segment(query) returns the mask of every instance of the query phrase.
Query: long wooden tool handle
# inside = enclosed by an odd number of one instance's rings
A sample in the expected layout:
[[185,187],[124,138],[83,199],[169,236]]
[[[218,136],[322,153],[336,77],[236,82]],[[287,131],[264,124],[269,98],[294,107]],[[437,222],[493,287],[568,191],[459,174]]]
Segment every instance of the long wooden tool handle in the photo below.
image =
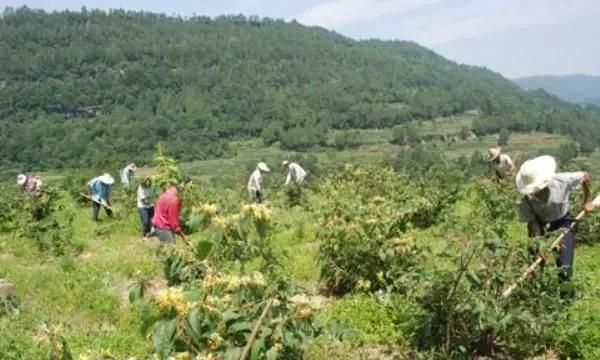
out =
[[109,210],[113,211],[112,207],[105,203],[100,202],[85,194],[81,193],[80,194],[81,196],[87,199],[97,203],[106,208]]
[[[512,284],[507,288],[503,292],[501,298],[505,299],[511,295],[517,287],[527,279],[540,265],[544,261],[544,257],[539,254],[533,264],[528,267],[523,274],[519,277],[517,281]],[[577,221],[581,219],[586,213],[585,211],[581,211],[577,216],[574,221],[566,230],[561,233],[555,241],[551,244],[550,250],[560,247],[563,239],[575,226]]]
[[253,329],[246,345],[241,355],[239,360],[245,360],[247,357],[258,333],[260,326],[273,303],[275,299],[271,298],[265,306],[261,315],[257,321]]

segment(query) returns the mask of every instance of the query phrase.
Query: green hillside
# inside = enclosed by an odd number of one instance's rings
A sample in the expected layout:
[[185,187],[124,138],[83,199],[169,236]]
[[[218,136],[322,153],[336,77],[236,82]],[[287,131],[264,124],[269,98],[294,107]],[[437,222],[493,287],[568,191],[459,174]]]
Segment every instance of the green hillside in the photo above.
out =
[[8,8],[0,19],[0,51],[3,55],[0,71],[0,166],[31,169],[114,165],[130,159],[147,164],[157,142],[164,141],[171,154],[184,161],[221,157],[229,154],[228,141],[260,137],[267,146],[278,142],[283,150],[304,151],[317,145],[326,146],[329,129],[382,128],[414,121],[459,114],[476,109],[484,114],[472,127],[478,135],[497,133],[502,127],[515,131],[557,132],[569,135],[579,142],[583,152],[593,150],[600,138],[599,113],[564,103],[544,93],[525,93],[510,81],[486,69],[455,64],[414,43],[398,41],[355,41],[326,30],[275,19],[237,16],[181,18],[149,13],[91,11],[46,13],[42,11]]

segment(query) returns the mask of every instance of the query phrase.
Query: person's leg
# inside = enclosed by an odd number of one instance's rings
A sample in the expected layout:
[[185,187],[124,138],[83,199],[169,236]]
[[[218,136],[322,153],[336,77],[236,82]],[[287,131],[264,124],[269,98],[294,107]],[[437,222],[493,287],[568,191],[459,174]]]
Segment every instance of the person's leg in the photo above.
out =
[[571,280],[573,273],[574,256],[575,246],[576,232],[574,228],[563,237],[562,246],[560,250],[559,256],[557,259],[556,264],[560,269],[559,274],[559,278],[563,281],[567,281]]
[[145,238],[148,232],[147,229],[147,223],[148,221],[147,216],[147,212],[145,208],[138,208],[138,211],[140,218],[142,232],[142,236]]
[[146,236],[151,236],[152,234],[152,221],[154,214],[154,207],[148,207],[150,208],[146,208],[147,220],[145,232],[146,232]]
[[161,243],[164,243],[171,244],[175,243],[175,236],[173,232],[169,230],[155,229],[155,234],[159,239]]
[[93,201],[92,204],[93,221],[98,221],[98,219],[100,208],[100,204],[96,203],[98,202]]
[[256,191],[256,199],[257,203],[261,204],[263,200],[263,195],[261,191]]

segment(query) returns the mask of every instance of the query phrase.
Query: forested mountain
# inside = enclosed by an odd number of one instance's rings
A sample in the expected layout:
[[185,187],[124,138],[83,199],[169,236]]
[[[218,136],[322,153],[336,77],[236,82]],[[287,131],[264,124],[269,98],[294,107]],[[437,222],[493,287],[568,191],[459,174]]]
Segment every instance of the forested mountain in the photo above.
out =
[[284,148],[300,150],[324,143],[327,129],[387,127],[415,120],[462,113],[471,109],[480,109],[485,115],[473,125],[477,133],[497,132],[502,127],[516,131],[543,130],[571,134],[586,149],[592,149],[600,139],[599,115],[596,111],[566,104],[543,92],[525,93],[512,82],[486,69],[456,64],[412,42],[390,41],[356,41],[322,29],[274,19],[238,16],[181,18],[149,13],[117,11],[46,12],[22,8],[4,10],[0,23],[0,166],[24,165],[31,168],[100,165],[106,162],[132,160],[143,163],[148,160],[157,142],[165,141],[168,150],[182,160],[222,156],[230,139],[261,136],[267,145],[279,140]]
[[531,90],[542,89],[563,99],[571,102],[592,104],[600,106],[600,77],[578,74],[574,75],[554,76],[535,76],[519,78],[513,80],[525,90]]

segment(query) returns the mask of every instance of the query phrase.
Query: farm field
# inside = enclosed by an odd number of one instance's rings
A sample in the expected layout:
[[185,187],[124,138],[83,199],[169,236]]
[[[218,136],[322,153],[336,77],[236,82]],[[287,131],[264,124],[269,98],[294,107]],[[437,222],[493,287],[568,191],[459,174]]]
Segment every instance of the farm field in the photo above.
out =
[[[362,163],[316,179],[299,195],[282,188],[283,173],[269,173],[268,208],[247,208],[243,184],[210,184],[200,177],[186,204],[186,217],[195,244],[212,243],[214,248],[208,258],[173,270],[173,259],[194,259],[193,253],[179,240],[174,252],[160,247],[156,241],[141,241],[135,204],[124,189],[117,188],[116,219],[91,222],[91,209],[78,203],[62,182],[67,178],[52,178],[50,185],[60,190],[53,212],[58,219],[72,216],[69,235],[66,227],[43,248],[39,244],[48,240],[43,236],[30,237],[19,216],[27,217],[27,208],[19,210],[2,228],[0,239],[0,277],[15,283],[19,302],[18,312],[8,312],[1,317],[0,351],[6,359],[41,359],[57,352],[57,343],[64,342],[75,359],[147,359],[153,354],[170,354],[187,360],[210,354],[225,359],[239,357],[239,347],[230,332],[220,333],[225,340],[222,346],[201,348],[157,342],[155,334],[163,329],[155,318],[146,336],[140,332],[148,320],[145,314],[161,293],[182,291],[190,297],[202,283],[207,262],[232,276],[254,276],[256,270],[264,274],[266,281],[284,282],[287,290],[277,289],[278,299],[293,309],[295,296],[307,296],[323,303],[307,318],[291,314],[290,337],[279,341],[267,335],[255,353],[266,357],[269,349],[281,349],[280,358],[330,359],[396,356],[408,359],[467,358],[487,352],[527,358],[560,354],[590,359],[597,358],[600,349],[594,345],[600,338],[600,320],[596,317],[600,287],[596,274],[598,215],[590,216],[581,227],[581,243],[576,256],[575,299],[562,302],[550,267],[542,278],[525,285],[512,301],[501,303],[496,294],[527,266],[527,256],[517,255],[527,247],[526,231],[516,218],[517,194],[512,184],[495,184],[474,169],[458,169],[449,159],[447,165],[428,171],[426,181],[419,186],[411,173],[396,174],[382,165]],[[430,337],[442,324],[431,320],[438,316],[455,316],[470,325],[454,325],[451,336],[443,335],[444,343]],[[462,295],[451,298],[456,308],[438,308],[446,303],[430,303],[456,280]],[[186,172],[223,171],[222,176],[232,176],[234,169],[224,170],[216,163],[197,162],[182,165]],[[497,332],[498,339],[480,350],[474,339],[482,339],[490,328]],[[147,285],[144,300],[129,301],[132,292],[142,280]],[[462,271],[460,260],[478,254],[469,264],[468,277],[454,277]],[[525,329],[533,334],[528,341],[512,336]],[[242,237],[226,230],[232,222],[238,224]],[[503,263],[502,273],[485,264]],[[266,235],[254,231],[254,225],[268,228]],[[161,310],[161,316],[183,322],[180,314],[174,318]],[[491,288],[480,288],[477,284],[487,278]],[[259,313],[249,313],[250,322],[255,323]],[[244,258],[229,249],[244,249]],[[186,332],[173,334],[183,341]],[[215,204],[215,213],[206,204]]]

